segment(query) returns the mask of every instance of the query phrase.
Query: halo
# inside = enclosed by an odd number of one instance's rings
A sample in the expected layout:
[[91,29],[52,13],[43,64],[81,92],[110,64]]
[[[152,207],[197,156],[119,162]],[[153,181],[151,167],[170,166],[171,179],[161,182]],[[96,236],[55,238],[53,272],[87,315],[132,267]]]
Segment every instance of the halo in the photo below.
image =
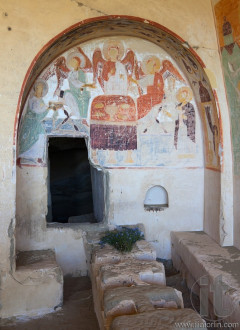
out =
[[119,40],[107,40],[103,45],[103,54],[106,60],[111,60],[110,56],[109,55],[109,49],[112,48],[117,48],[118,50],[118,60],[121,60],[124,54],[124,47],[121,41]]
[[42,79],[37,79],[37,80],[34,84],[33,89],[35,92],[36,85],[41,84],[43,85],[43,90],[42,97],[44,97],[48,92],[48,85],[46,81]]
[[72,59],[72,58],[76,57],[79,58],[80,62],[80,67],[81,69],[85,67],[86,63],[85,57],[80,53],[77,51],[75,51],[71,53],[67,56],[66,64],[67,66],[71,71],[73,69],[71,65],[69,65],[69,63]]
[[155,62],[154,72],[158,72],[160,68],[161,64],[161,62],[159,58],[153,55],[149,55],[149,56],[144,57],[142,64],[142,69],[145,74],[150,74],[149,69],[147,65],[150,61]]
[[[185,87],[181,87],[177,92],[176,97],[179,102],[182,103],[185,101],[186,102],[190,102],[192,100],[193,96],[193,94],[191,88],[187,86],[183,86]],[[186,95],[187,96],[182,96],[182,92],[183,94],[185,91]]]

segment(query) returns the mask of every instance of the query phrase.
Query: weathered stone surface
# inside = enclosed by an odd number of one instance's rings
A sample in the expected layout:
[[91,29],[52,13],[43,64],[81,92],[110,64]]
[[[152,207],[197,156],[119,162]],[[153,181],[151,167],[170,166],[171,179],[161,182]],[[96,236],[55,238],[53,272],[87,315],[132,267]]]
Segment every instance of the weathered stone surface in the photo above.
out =
[[[1,298],[6,300],[5,309],[3,317],[8,317],[10,314],[15,316],[24,314],[31,316],[52,312],[62,304],[63,286],[63,275],[61,269],[57,264],[54,251],[50,250],[39,250],[35,251],[26,251],[18,253],[16,268],[16,272],[3,283],[4,290]],[[7,296],[10,291],[14,292],[16,297],[21,297],[17,299],[7,300]]]
[[104,247],[100,248],[95,248],[95,251],[93,252],[92,261],[93,268],[97,271],[101,265],[112,264],[117,263],[123,260],[129,259],[148,260],[156,260],[156,253],[155,249],[151,246],[151,244],[144,240],[140,240],[142,241],[137,241],[133,248],[131,252],[127,253],[122,253],[118,251],[113,247],[107,244]]
[[163,309],[165,310],[160,310],[133,315],[129,315],[123,316],[118,317],[113,321],[111,329],[114,330],[161,330],[190,329],[194,330],[199,329],[208,329],[204,326],[205,322],[197,313],[190,309],[177,309],[173,310],[167,309]]
[[126,287],[120,287],[112,289],[106,290],[104,294],[104,301],[103,305],[104,313],[104,323],[107,328],[109,327],[114,317],[122,315],[126,315],[145,312],[152,311],[158,308],[183,308],[182,293],[170,287],[163,287],[156,285],[146,285],[148,286]]
[[112,288],[121,286],[142,285],[151,284],[155,284],[165,286],[166,284],[165,274],[165,270],[163,264],[156,261],[148,261],[129,259],[125,260],[113,265],[105,265],[100,267],[99,274],[97,281],[99,289],[102,292],[108,288]]
[[104,325],[103,318],[104,320],[101,304],[101,297],[99,293],[99,290],[97,286],[97,282],[95,277],[93,275],[91,280],[92,284],[92,290],[94,306],[94,310],[96,314],[98,321],[99,327],[101,330],[104,329]]
[[93,268],[94,272],[97,272],[102,265],[110,264],[114,264],[119,262],[122,260],[122,256],[120,252],[119,252],[113,247],[107,244],[101,248],[100,246],[95,248],[92,255],[92,270]]
[[53,251],[49,249],[47,250],[27,251],[23,251],[18,253],[17,255],[16,266],[17,271],[40,269],[43,269],[50,268],[57,265],[56,262],[55,255],[54,251]]
[[151,311],[157,308],[183,308],[182,293],[174,288],[168,287],[163,287],[155,285],[146,285],[148,286],[126,287],[120,287],[112,289],[106,291],[104,295],[104,311],[106,315],[114,315],[116,310],[118,310],[118,314],[122,308],[118,307],[121,302],[130,300],[134,302],[136,311],[139,313],[147,311]]
[[[97,317],[99,323],[100,329],[104,329],[104,316],[102,304],[103,293],[106,287],[102,287],[100,278],[101,276],[99,270],[102,266],[110,266],[121,262],[128,259],[130,263],[137,260],[134,259],[147,260],[156,260],[156,253],[149,243],[144,240],[138,242],[134,245],[133,250],[129,253],[121,253],[111,246],[107,244],[102,248],[98,243],[102,236],[103,236],[103,232],[99,232],[95,235],[87,234],[85,247],[88,252],[86,254],[90,263],[90,273],[92,281],[92,286],[94,302],[94,306]],[[125,226],[128,227],[138,227],[140,231],[144,233],[144,227],[141,223],[133,226]]]
[[[239,250],[234,247],[221,247],[207,235],[203,232],[172,232],[171,236],[172,240],[172,258],[175,267],[182,272],[183,276],[187,279],[187,285],[193,289],[191,290],[198,292],[198,287],[195,283],[199,284],[199,281],[202,276],[205,276],[209,282],[209,288],[216,286],[216,280],[227,293],[222,294],[223,306],[226,306],[228,312],[223,312],[228,314],[225,319],[226,322],[234,323],[239,322],[240,308],[240,255]],[[208,297],[210,303],[214,303],[214,296],[210,289]],[[210,304],[209,305],[209,313],[212,314]]]

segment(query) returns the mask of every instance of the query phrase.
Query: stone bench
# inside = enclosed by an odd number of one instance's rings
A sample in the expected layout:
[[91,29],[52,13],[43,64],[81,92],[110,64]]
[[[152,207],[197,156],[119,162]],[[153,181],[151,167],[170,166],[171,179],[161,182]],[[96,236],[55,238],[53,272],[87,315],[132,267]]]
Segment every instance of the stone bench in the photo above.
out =
[[[103,247],[97,244],[92,244],[91,269],[90,271],[92,280],[92,286],[95,311],[99,322],[100,329],[104,329],[103,298],[104,291],[108,288],[112,288],[120,286],[141,285],[145,285],[148,283],[160,283],[164,286],[166,282],[165,277],[165,271],[163,265],[155,261],[156,256],[156,252],[147,241],[142,240],[142,241],[137,242],[130,253],[121,253],[107,244]],[[130,269],[132,266],[132,273],[126,273],[126,269]],[[123,275],[121,279],[118,276],[120,271]],[[148,266],[144,268],[144,263],[148,261]],[[119,269],[119,268],[124,269],[124,271]]]
[[199,314],[192,310],[184,309],[181,292],[166,286],[165,270],[163,264],[155,260],[156,256],[156,252],[148,242],[144,241],[138,241],[135,245],[130,253],[121,253],[107,244],[103,248],[97,243],[97,238],[91,239],[91,247],[89,237],[88,239],[89,251],[91,251],[91,268],[93,297],[95,310],[101,330],[120,329],[124,330],[129,329],[174,329],[175,322],[195,322],[194,327],[195,329],[197,322],[202,330],[205,325]]
[[[199,279],[205,276],[205,280],[208,281],[209,287],[211,290],[208,292],[209,306],[213,305],[213,301],[214,297],[213,293],[213,289],[217,279],[226,292],[221,293],[221,296],[223,304],[228,309],[225,313],[224,321],[231,323],[239,323],[239,329],[240,327],[240,251],[234,247],[221,247],[206,234],[203,232],[171,232],[172,248],[172,258],[174,266],[179,270],[187,281],[189,287],[195,292],[199,294]],[[210,309],[211,318],[214,317],[214,308]]]
[[197,313],[190,309],[177,309],[173,310],[169,309],[163,309],[149,312],[145,312],[140,314],[120,316],[115,318],[111,326],[111,330],[175,330],[180,329],[184,330],[188,329],[197,330],[207,329],[205,326],[205,321]]
[[[4,306],[3,316],[6,317],[10,316],[27,315],[32,316],[52,312],[62,305],[63,293],[63,277],[61,269],[56,262],[54,250],[39,250],[35,251],[26,251],[17,253],[16,268],[7,282],[2,283],[2,287],[7,286],[2,292],[1,300],[8,302]],[[6,299],[5,295],[13,295],[17,299]]]

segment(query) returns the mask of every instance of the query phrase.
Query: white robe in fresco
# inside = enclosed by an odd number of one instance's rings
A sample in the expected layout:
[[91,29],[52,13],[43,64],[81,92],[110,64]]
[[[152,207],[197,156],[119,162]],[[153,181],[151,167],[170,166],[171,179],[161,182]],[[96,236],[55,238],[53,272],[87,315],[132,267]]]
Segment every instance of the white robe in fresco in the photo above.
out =
[[23,123],[20,129],[19,148],[19,157],[24,158],[35,160],[43,158],[46,146],[45,145],[45,131],[43,126],[42,121],[48,113],[48,108],[44,102],[42,98],[38,98],[34,96],[29,99],[27,111],[25,117],[24,115]]

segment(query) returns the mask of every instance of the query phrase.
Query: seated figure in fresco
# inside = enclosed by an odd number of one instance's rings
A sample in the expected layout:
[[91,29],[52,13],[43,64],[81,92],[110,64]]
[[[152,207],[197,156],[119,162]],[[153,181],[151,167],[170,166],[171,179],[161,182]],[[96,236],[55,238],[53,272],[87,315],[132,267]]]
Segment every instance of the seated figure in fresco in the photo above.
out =
[[80,47],[77,47],[78,51],[75,51],[69,54],[67,58],[67,67],[71,70],[68,76],[69,90],[64,91],[64,97],[65,103],[70,109],[75,118],[87,118],[89,101],[90,97],[90,93],[86,88],[94,88],[94,84],[86,84],[86,72],[92,71],[92,65],[88,57],[84,53]]
[[40,79],[36,81],[33,89],[34,95],[29,98],[26,113],[23,119],[23,121],[20,127],[19,140],[19,152],[18,150],[19,158],[18,163],[20,163],[20,159],[23,158],[31,160],[34,162],[41,163],[44,156],[45,148],[45,131],[42,122],[49,110],[48,106],[44,103],[43,98],[48,92],[48,86],[46,82]]
[[126,162],[133,162],[131,158],[131,150],[137,149],[137,137],[136,122],[137,118],[136,113],[135,104],[132,98],[127,95],[132,78],[134,67],[135,57],[133,51],[128,50],[124,58],[124,48],[121,41],[113,40],[107,40],[103,46],[103,57],[102,52],[99,48],[94,51],[93,58],[93,67],[94,81],[99,83],[104,94],[93,99],[91,106],[91,124],[90,128],[91,144],[93,151],[97,149],[109,150],[110,155],[109,162],[115,163],[114,151],[119,151],[128,150]]
[[141,70],[138,70],[136,75],[140,88],[140,95],[137,100],[138,119],[145,117],[152,109],[155,105],[160,105],[163,99],[164,95],[164,79],[170,75],[176,79],[185,83],[184,79],[169,60],[164,60],[161,65],[160,59],[153,55],[151,55],[144,58],[141,64]]

